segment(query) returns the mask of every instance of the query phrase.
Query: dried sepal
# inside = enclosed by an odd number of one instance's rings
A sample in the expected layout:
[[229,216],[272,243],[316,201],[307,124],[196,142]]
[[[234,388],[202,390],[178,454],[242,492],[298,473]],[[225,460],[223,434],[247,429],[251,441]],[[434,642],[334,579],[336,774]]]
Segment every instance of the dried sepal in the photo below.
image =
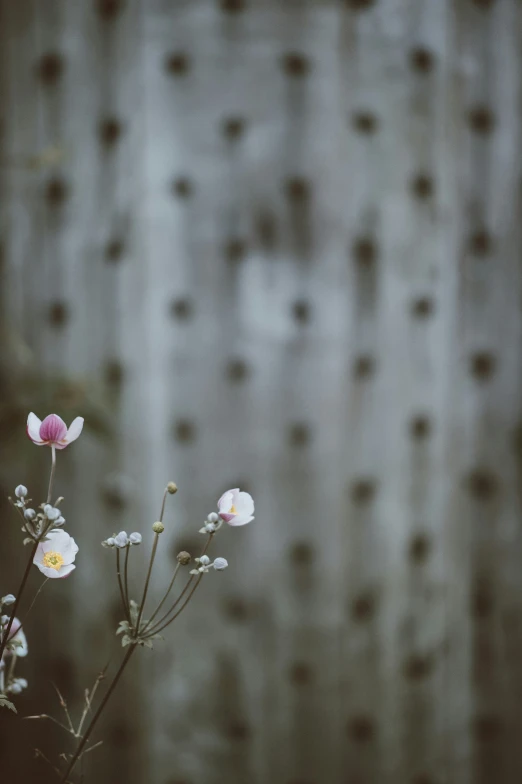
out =
[[17,711],[15,707],[12,702],[9,701],[5,696],[6,695],[0,695],[0,709],[1,707],[5,707],[7,708],[15,713],[17,713]]

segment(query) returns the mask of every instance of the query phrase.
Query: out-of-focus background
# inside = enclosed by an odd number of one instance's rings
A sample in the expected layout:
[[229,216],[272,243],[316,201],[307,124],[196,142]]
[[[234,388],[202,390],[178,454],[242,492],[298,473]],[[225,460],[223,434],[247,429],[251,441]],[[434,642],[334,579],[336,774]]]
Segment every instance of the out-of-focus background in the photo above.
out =
[[[213,551],[231,562],[227,572],[210,574],[189,608],[154,651],[136,655],[95,738],[105,744],[90,755],[84,784],[521,784],[522,775],[522,554],[520,481],[522,464],[521,164],[522,5],[516,0],[4,0],[0,4],[0,229],[1,251],[0,480],[2,498],[23,481],[37,500],[44,495],[51,453],[31,445],[24,434],[27,411],[86,417],[81,440],[59,454],[57,482],[70,532],[81,546],[73,576],[48,585],[26,623],[31,655],[18,668],[31,687],[18,701],[19,716],[0,714],[1,781],[57,781],[51,768],[31,755],[36,746],[53,759],[73,746],[56,725],[19,719],[36,711],[61,716],[53,681],[77,715],[84,691],[110,656],[116,623],[121,617],[112,555],[99,542],[119,529],[143,531],[148,544],[133,552],[135,577],[143,573],[164,484],[173,478],[181,490],[169,503],[153,594],[169,580],[180,548],[197,554],[202,542],[197,530],[225,488],[240,486],[256,498],[256,522],[220,532]],[[14,511],[1,501],[0,591],[15,591],[25,559]]]

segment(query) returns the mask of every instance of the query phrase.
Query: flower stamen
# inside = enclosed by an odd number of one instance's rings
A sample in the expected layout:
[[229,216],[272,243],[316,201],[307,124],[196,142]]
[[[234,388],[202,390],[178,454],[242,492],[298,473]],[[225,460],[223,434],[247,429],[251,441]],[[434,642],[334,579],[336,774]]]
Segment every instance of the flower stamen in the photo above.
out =
[[42,562],[45,567],[54,569],[58,571],[64,563],[64,559],[60,553],[55,551],[50,551],[45,553]]

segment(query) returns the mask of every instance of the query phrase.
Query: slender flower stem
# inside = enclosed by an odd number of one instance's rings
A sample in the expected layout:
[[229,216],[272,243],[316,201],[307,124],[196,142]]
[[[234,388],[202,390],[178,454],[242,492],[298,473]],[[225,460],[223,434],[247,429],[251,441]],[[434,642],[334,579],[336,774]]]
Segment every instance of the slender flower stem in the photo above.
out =
[[48,489],[47,503],[49,504],[51,503],[52,491],[55,473],[56,467],[56,450],[55,446],[51,446],[52,456],[52,462],[51,471]]
[[166,501],[168,493],[168,489],[166,488],[164,492],[160,514],[159,519],[160,522],[163,522],[163,518],[165,510]]
[[126,602],[128,607],[130,606],[129,597],[129,587],[128,574],[128,570],[129,554],[131,548],[129,544],[126,549],[124,565],[124,593]]
[[[165,621],[168,617],[175,609],[181,601],[185,595],[190,586],[192,585],[194,580],[194,576],[192,574],[187,582],[183,590],[169,610],[164,614],[161,619],[155,623],[157,627]],[[211,533],[208,538],[206,542],[200,557],[206,554],[211,542],[214,535],[215,534]],[[147,627],[150,633],[156,633],[154,629],[150,630],[150,622]],[[159,609],[159,607],[155,614],[156,615]]]
[[38,542],[35,542],[34,546],[32,547],[28,562],[16,595],[16,599],[13,607],[12,612],[0,643],[0,661],[2,660],[2,656],[6,647],[19,604],[28,579],[35,554],[38,546]]
[[163,598],[145,626],[143,631],[146,631],[152,624],[169,595],[171,591],[175,581],[181,565],[182,564],[178,563],[175,569],[174,574],[167,590]]
[[104,709],[116,687],[137,645],[136,643],[132,643],[129,647],[123,660],[100,704],[97,710],[89,724],[72,758],[67,769],[61,779],[60,784],[65,784],[70,774],[75,766],[85,747]]
[[156,627],[152,629],[148,626],[147,631],[152,634],[156,633],[158,628],[168,617],[179,604],[184,597],[190,587],[194,581],[194,575],[191,575],[188,580],[180,594],[173,604],[169,609],[156,623]]
[[116,558],[117,576],[120,593],[125,614],[128,622],[130,623],[130,612],[128,602],[127,602],[123,586],[121,573],[120,554],[120,549],[116,547]]
[[185,601],[179,609],[168,621],[158,628],[154,629],[150,634],[155,634],[160,632],[172,623],[180,614],[189,603],[195,591],[200,583],[202,579],[202,574],[200,574],[197,579]]
[[18,633],[22,629],[25,624],[26,620],[36,601],[39,595],[43,588],[50,578],[45,578],[41,584],[31,602],[30,606],[25,614],[24,619],[16,633]]
[[155,532],[155,536],[152,549],[151,554],[148,571],[145,583],[142,599],[140,604],[138,616],[136,626],[136,632],[139,633],[140,624],[143,613],[148,591],[151,575],[156,553],[159,538],[159,534]]

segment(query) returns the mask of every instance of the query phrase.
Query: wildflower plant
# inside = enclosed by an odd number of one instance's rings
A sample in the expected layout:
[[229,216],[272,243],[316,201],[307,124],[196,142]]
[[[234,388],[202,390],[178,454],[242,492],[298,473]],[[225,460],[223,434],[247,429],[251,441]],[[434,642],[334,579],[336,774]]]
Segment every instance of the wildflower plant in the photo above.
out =
[[[144,542],[143,533],[121,531],[113,534],[101,543],[104,548],[113,552],[115,574],[121,601],[122,617],[115,632],[124,650],[122,659],[96,708],[94,702],[100,684],[107,676],[108,666],[101,670],[93,687],[85,692],[85,704],[78,722],[74,724],[64,698],[57,692],[65,717],[64,723],[47,714],[27,717],[33,719],[49,719],[58,725],[74,739],[74,751],[61,754],[56,764],[39,750],[35,752],[51,766],[63,784],[72,782],[70,778],[78,762],[83,766],[84,756],[101,744],[88,745],[92,734],[107,704],[135,651],[143,647],[152,648],[156,640],[163,639],[162,634],[184,611],[207,573],[224,571],[228,566],[227,560],[219,555],[212,560],[208,552],[215,537],[224,525],[241,526],[253,521],[254,503],[250,495],[235,488],[223,493],[217,504],[217,511],[208,515],[199,531],[205,538],[197,558],[185,551],[178,553],[176,565],[160,600],[150,611],[146,608],[159,545],[165,531],[164,516],[168,497],[175,495],[178,489],[174,482],[169,482],[164,490],[159,517],[151,526],[152,541],[142,589],[136,598],[130,596],[129,570],[136,557],[132,552]],[[17,658],[27,655],[27,643],[20,621],[15,617],[31,566],[35,565],[46,578],[30,605],[30,610],[44,584],[50,579],[67,577],[75,568],[75,558],[79,547],[64,529],[65,520],[60,510],[61,497],[52,504],[52,493],[56,462],[56,450],[63,449],[80,435],[84,421],[78,416],[68,429],[59,417],[51,415],[42,421],[30,413],[27,426],[28,435],[35,444],[50,446],[52,451],[51,472],[47,499],[36,509],[31,505],[27,489],[21,485],[16,488],[14,505],[21,517],[25,544],[31,545],[31,555],[16,598],[11,593],[2,598],[0,612],[12,607],[10,615],[0,615],[0,704],[15,709],[8,696],[19,693],[28,685],[24,679],[15,677],[14,668]]]
[[6,707],[16,712],[15,706],[7,695],[19,694],[27,685],[25,679],[14,676],[17,660],[27,654],[27,641],[21,627],[25,624],[16,617],[24,593],[33,563],[44,574],[45,578],[27,610],[26,618],[48,578],[67,577],[75,567],[73,563],[78,549],[73,539],[62,529],[66,522],[60,509],[63,498],[58,498],[52,503],[53,489],[56,467],[56,450],[62,450],[79,436],[83,427],[83,418],[77,417],[68,429],[59,415],[51,414],[42,421],[31,412],[27,421],[27,432],[31,440],[38,445],[45,445],[51,447],[51,466],[47,497],[35,510],[32,504],[27,486],[20,484],[15,488],[14,497],[9,499],[21,518],[21,529],[25,537],[22,544],[30,546],[30,555],[16,595],[8,594],[0,600],[0,707]]

